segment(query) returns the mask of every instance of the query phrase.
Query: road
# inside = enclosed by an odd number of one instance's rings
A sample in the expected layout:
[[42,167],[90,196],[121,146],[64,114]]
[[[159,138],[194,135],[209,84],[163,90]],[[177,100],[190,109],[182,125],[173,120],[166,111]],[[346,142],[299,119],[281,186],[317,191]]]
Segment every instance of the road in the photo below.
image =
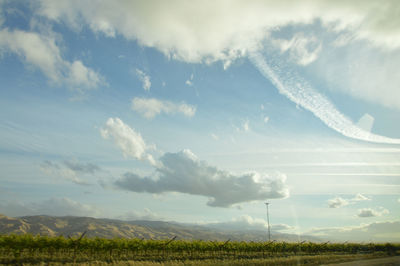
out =
[[395,257],[391,257],[374,259],[361,260],[357,261],[347,262],[335,264],[325,264],[325,266],[396,266],[400,265],[400,256],[393,256]]

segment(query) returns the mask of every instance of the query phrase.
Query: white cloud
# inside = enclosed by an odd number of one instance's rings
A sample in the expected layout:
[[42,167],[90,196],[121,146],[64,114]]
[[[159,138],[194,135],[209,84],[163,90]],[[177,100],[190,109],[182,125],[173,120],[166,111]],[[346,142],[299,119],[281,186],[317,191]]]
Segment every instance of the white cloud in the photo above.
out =
[[266,78],[271,81],[273,85],[277,88],[279,92],[298,105],[313,113],[317,117],[329,127],[347,137],[371,142],[393,144],[400,144],[400,140],[374,134],[357,127],[352,121],[337,109],[328,98],[311,87],[306,81],[293,71],[289,71],[289,67],[283,63],[283,60],[278,60],[271,55],[268,64],[261,53],[253,53],[250,57],[253,63]]
[[193,86],[193,82],[194,74],[192,73],[190,77],[190,79],[186,80],[185,84],[189,86]]
[[55,37],[50,34],[41,34],[34,32],[29,32],[18,30],[11,31],[7,29],[2,29],[0,32],[0,49],[16,54],[28,65],[38,69],[48,78],[50,82],[56,85],[63,85],[75,90],[81,91],[95,88],[104,83],[104,78],[99,74],[93,70],[85,66],[81,61],[77,60],[70,62],[62,58],[61,52]]
[[211,137],[215,140],[219,140],[219,136],[213,133],[211,133]]
[[332,199],[328,200],[328,204],[329,208],[339,208],[350,204],[354,204],[361,201],[366,201],[371,199],[359,193],[352,198],[348,199],[344,199],[340,197],[336,197]]
[[80,203],[75,201],[68,198],[53,198],[40,202],[23,203],[16,201],[12,201],[0,203],[0,212],[8,216],[15,217],[19,216],[40,215],[65,216],[71,215],[72,216],[93,216],[95,217],[101,214],[100,210],[94,206]]
[[153,98],[143,98],[135,97],[132,101],[132,109],[140,113],[145,117],[151,119],[158,115],[162,113],[170,114],[179,113],[183,114],[184,116],[191,117],[195,115],[196,110],[195,106],[184,103],[176,103],[169,101],[164,101]]
[[125,157],[131,157],[138,160],[150,162],[154,166],[156,163],[152,155],[148,153],[148,150],[152,149],[152,147],[147,145],[141,136],[141,135],[124,123],[118,118],[109,118],[106,123],[105,127],[100,131],[103,138],[107,139],[111,138],[114,142],[122,151]]
[[143,88],[145,91],[149,91],[151,87],[151,85],[150,76],[146,74],[146,73],[139,69],[136,69],[135,72],[137,76],[142,83]]
[[84,89],[85,88],[95,88],[99,85],[103,83],[103,78],[97,73],[91,69],[84,66],[82,62],[78,60],[75,61],[71,63],[64,63],[66,64],[68,69],[68,73],[66,82],[68,83],[70,87],[80,90]]
[[249,124],[249,120],[247,120],[243,122],[242,127],[245,132],[248,132],[250,129]]
[[[310,0],[302,1],[280,0],[282,1],[269,0],[252,2],[244,1],[217,1],[205,3],[199,0],[183,4],[178,0],[169,1],[165,3],[156,0],[144,1],[99,1],[79,0],[67,1],[38,0],[36,13],[51,20],[64,23],[78,30],[86,26],[94,32],[110,37],[120,35],[129,40],[136,41],[141,45],[156,48],[170,58],[191,62],[202,62],[209,63],[222,60],[225,70],[235,59],[256,51],[261,51],[265,43],[274,43],[273,33],[286,26],[303,28],[310,25],[317,27],[337,38],[324,38],[324,46],[328,52],[324,53],[328,58],[312,72],[325,76],[330,75],[328,83],[335,89],[359,98],[391,107],[400,108],[400,97],[397,85],[400,81],[400,77],[394,69],[399,69],[400,21],[398,14],[398,4],[396,0],[388,0],[376,1],[372,0],[326,1]],[[323,49],[318,37],[305,35],[301,33],[295,33],[290,38],[277,40],[295,62],[305,66],[321,58]],[[358,45],[351,51],[344,52],[338,48],[338,53],[332,51],[339,39],[342,44],[354,44],[363,43],[363,47],[373,47],[367,54]],[[191,14],[197,14],[196,19]]]
[[364,114],[357,123],[356,125],[360,128],[368,132],[371,132],[374,122],[374,117],[368,114]]
[[338,241],[358,241],[381,242],[397,242],[400,238],[400,234],[398,228],[400,228],[400,221],[388,221],[384,222],[378,222],[367,224],[362,224],[359,226],[335,227],[325,228],[315,228],[304,234],[313,235]]
[[377,210],[376,210],[369,208],[365,208],[358,210],[358,212],[357,216],[362,218],[369,217],[374,217],[381,216],[385,214],[388,214],[389,212],[388,210],[381,207]]
[[340,197],[336,197],[336,198],[329,200],[328,201],[329,208],[339,208],[343,206],[345,206],[349,204],[349,201],[344,199]]
[[371,200],[371,199],[359,193],[351,200],[354,201],[364,201]]
[[321,42],[314,36],[309,37],[300,32],[295,34],[290,40],[280,39],[272,40],[272,42],[280,48],[281,52],[287,52],[290,54],[290,58],[295,62],[300,65],[307,65],[311,63],[316,60],[322,48]]
[[[234,218],[230,221],[225,222],[207,223],[204,225],[206,226],[219,229],[228,230],[255,230],[266,231],[268,228],[268,224],[266,220],[258,218],[254,218],[248,215],[243,215],[237,218]],[[295,229],[295,227],[285,224],[272,224],[271,227],[271,231],[289,231]]]
[[82,163],[76,160],[67,160],[63,161],[63,163],[66,167],[77,173],[89,174],[93,174],[99,171],[101,171],[101,169],[98,165],[91,163]]
[[45,160],[40,166],[40,169],[49,176],[56,178],[63,178],[72,182],[79,185],[90,185],[90,183],[77,176],[80,174],[90,173],[93,174],[94,172],[99,170],[101,168],[96,168],[96,166],[91,164],[82,164],[73,162],[65,161],[63,166],[53,162]]
[[[260,42],[268,36],[268,31],[288,25],[299,24],[308,25],[318,20],[329,30],[338,31],[347,30],[353,32],[354,39],[366,39],[375,45],[391,49],[400,47],[400,21],[397,11],[397,2],[392,0],[382,1],[351,1],[316,1],[312,0],[295,2],[289,0],[279,1],[270,0],[253,2],[241,1],[215,1],[211,2],[193,1],[186,3],[177,0],[165,2],[156,0],[150,1],[114,1],[110,2],[82,0],[66,1],[39,0],[40,4],[37,13],[55,21],[63,21],[77,30],[85,24],[93,31],[109,37],[114,37],[119,34],[130,40],[136,40],[142,45],[156,48],[170,57],[189,62],[197,62],[201,61],[210,62],[218,60],[229,62],[247,51],[257,48]],[[197,14],[195,19],[192,14]]]
[[126,173],[123,178],[116,181],[115,184],[119,188],[136,192],[160,193],[167,192],[179,192],[194,195],[199,195],[209,197],[207,205],[215,207],[228,207],[234,204],[245,202],[275,198],[283,198],[289,196],[289,191],[285,184],[286,176],[282,174],[277,174],[274,176],[263,175],[255,172],[238,175],[209,166],[206,162],[198,160],[196,156],[187,149],[178,153],[166,153],[159,159],[163,165],[156,167],[156,176],[141,177],[133,173]]
[[160,216],[150,210],[146,208],[142,210],[144,211],[129,211],[122,215],[117,217],[117,219],[119,219],[129,221],[139,220],[154,221],[158,221],[163,220]]
[[372,47],[364,43],[355,43],[342,48],[329,47],[325,52],[320,54],[319,58],[313,65],[313,75],[319,79],[323,79],[329,90],[336,92],[344,93],[358,99],[392,108],[400,109],[400,92],[397,84],[400,84],[400,75],[393,70],[400,68],[400,49],[394,50],[390,52]]

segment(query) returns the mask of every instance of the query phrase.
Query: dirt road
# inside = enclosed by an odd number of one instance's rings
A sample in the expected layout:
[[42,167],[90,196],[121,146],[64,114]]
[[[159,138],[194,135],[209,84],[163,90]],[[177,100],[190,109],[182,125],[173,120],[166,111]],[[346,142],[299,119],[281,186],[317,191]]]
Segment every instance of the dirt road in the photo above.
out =
[[325,266],[396,266],[400,265],[400,256],[396,256],[392,257],[374,259],[370,259],[357,261],[347,262],[335,264],[325,264]]

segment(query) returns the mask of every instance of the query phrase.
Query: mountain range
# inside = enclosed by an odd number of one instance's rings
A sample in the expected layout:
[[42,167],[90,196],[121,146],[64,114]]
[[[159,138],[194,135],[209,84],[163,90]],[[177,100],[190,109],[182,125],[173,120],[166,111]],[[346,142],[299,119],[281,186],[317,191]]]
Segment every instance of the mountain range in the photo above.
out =
[[[267,241],[267,235],[266,231],[256,230],[237,230],[214,228],[212,226],[202,225],[184,224],[173,222],[136,220],[137,221],[126,221],[110,219],[104,219],[85,217],[66,216],[60,217],[41,215],[36,216],[10,217],[0,214],[0,234],[26,234],[54,236],[62,235],[66,237],[71,236],[78,236],[85,232],[85,237],[118,238],[164,239],[169,239],[176,236],[179,239],[191,240],[195,239],[202,240],[214,240],[225,241],[229,239],[233,241]],[[293,234],[288,234],[272,232],[271,236],[272,240],[292,242],[305,241],[320,242],[321,240],[315,237],[309,236],[301,236]]]

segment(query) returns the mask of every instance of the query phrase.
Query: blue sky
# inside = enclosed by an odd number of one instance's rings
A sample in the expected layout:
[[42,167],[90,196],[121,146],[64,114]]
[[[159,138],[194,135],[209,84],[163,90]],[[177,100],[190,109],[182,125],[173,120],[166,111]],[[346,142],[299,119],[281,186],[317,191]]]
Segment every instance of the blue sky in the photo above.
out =
[[396,70],[400,67],[400,24],[396,1],[344,1],[333,4],[329,1],[306,1],[294,4],[289,1],[218,2],[212,3],[173,1],[167,4],[159,1],[137,2],[49,1],[0,1],[0,192],[0,212],[10,216],[42,214],[55,215],[81,215],[125,219],[146,219],[198,223],[222,223],[234,227],[266,229],[265,200],[270,202],[272,229],[290,233],[306,233],[338,240],[349,238],[359,241],[399,241],[400,213],[400,77]]

